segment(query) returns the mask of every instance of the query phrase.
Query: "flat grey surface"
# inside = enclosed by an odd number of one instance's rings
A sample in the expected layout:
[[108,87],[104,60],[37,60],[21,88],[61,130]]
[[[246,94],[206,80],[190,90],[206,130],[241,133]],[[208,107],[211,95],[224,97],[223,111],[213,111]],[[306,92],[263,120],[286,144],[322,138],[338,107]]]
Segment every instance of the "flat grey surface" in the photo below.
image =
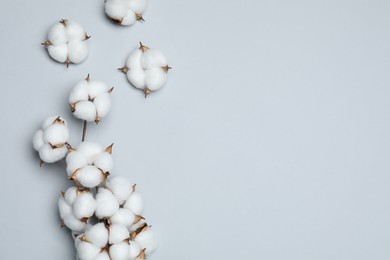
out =
[[[89,0],[40,0],[30,1],[15,0],[3,2],[0,9],[1,131],[2,136],[0,206],[0,260],[27,259],[74,259],[75,253],[68,231],[60,230],[56,202],[61,190],[69,186],[63,164],[39,166],[38,156],[31,149],[32,135],[47,115],[62,114],[71,124],[71,144],[78,145],[82,124],[73,118],[67,106],[68,94],[73,85],[87,75],[115,86],[112,110],[99,126],[90,126],[86,139],[108,144],[114,142],[114,174],[127,176],[137,184],[146,202],[145,215],[156,231],[161,246],[151,259],[162,260],[236,259],[271,260],[390,260],[390,59],[390,2],[386,0],[278,1],[249,0],[237,1],[208,0],[188,1],[176,0],[152,1],[145,15],[146,22],[132,27],[119,27],[109,22],[103,12],[103,1]],[[123,65],[129,52],[138,45],[138,40],[167,54],[172,67],[167,86],[145,100],[141,92],[134,89],[116,69]],[[83,63],[68,69],[50,59],[39,43],[45,39],[48,28],[61,18],[75,19],[82,24],[90,35],[90,57]]]

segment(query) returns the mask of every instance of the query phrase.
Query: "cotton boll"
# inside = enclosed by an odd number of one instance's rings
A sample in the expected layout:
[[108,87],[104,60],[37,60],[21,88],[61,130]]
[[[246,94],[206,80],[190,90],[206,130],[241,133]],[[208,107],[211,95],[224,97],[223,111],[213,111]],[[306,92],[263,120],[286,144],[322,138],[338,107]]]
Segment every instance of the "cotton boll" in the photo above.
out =
[[121,206],[122,205],[128,197],[129,197],[133,190],[133,187],[131,183],[128,179],[121,177],[117,176],[115,177],[111,177],[107,179],[106,186],[115,196],[115,197]]
[[133,240],[139,244],[141,248],[146,248],[145,253],[148,255],[155,251],[157,247],[157,242],[154,235],[153,231],[149,228],[148,228],[137,235]]
[[94,100],[98,117],[101,118],[105,117],[108,113],[111,107],[111,101],[110,94],[106,92],[96,97]]
[[97,168],[93,166],[88,165],[75,172],[77,173],[75,179],[78,182],[83,186],[88,188],[92,188],[97,186],[102,182],[105,177],[101,171]]
[[120,242],[122,243],[115,244],[110,247],[109,252],[110,256],[112,260],[128,260],[129,256],[129,244],[126,242]]
[[73,205],[73,212],[75,217],[80,219],[83,218],[88,218],[92,216],[93,215],[96,208],[96,202],[94,198],[90,192],[84,192],[78,196],[75,201]]
[[128,12],[127,5],[125,1],[122,1],[113,0],[109,1],[106,1],[105,7],[105,11],[108,16],[113,19],[118,21],[125,17]]
[[161,67],[159,68],[166,66],[168,63],[166,58],[164,54],[160,51],[159,50],[149,49],[143,53],[141,63],[143,68],[146,69],[156,68]]
[[101,248],[105,247],[108,241],[108,238],[109,234],[107,229],[103,223],[98,223],[89,229],[85,234],[86,240]]
[[99,219],[112,216],[118,211],[119,207],[119,205],[114,196],[108,189],[102,188],[101,188],[96,196],[97,205],[96,209],[95,214]]
[[79,243],[77,247],[77,252],[80,259],[81,260],[91,260],[99,254],[101,250],[101,248],[100,248],[95,245],[91,243],[82,241],[82,242]]
[[119,208],[119,210],[110,218],[110,222],[113,224],[119,224],[123,225],[127,227],[131,226],[135,220],[135,216],[133,212],[130,210],[123,208]]
[[40,151],[38,150],[44,145],[43,136],[43,132],[42,130],[38,130],[34,135],[33,140],[33,146],[36,151]]
[[153,91],[157,90],[162,87],[165,83],[167,78],[167,73],[165,72],[160,68],[150,68],[152,69],[147,69],[145,72],[145,83],[148,88]]
[[81,80],[83,81],[79,81],[73,88],[70,94],[69,98],[69,102],[70,104],[78,102],[82,100],[86,101],[89,100],[90,86],[90,84],[85,80]]
[[107,115],[111,107],[111,99],[110,95],[113,89],[114,88],[109,88],[106,84],[100,81],[91,80],[89,74],[86,79],[78,83],[72,90],[70,94],[69,101],[71,109],[73,114],[76,118],[90,122],[95,121],[97,124],[101,119]]
[[128,230],[126,227],[126,226],[119,224],[112,224],[109,228],[109,243],[112,244],[116,244],[121,242],[129,238],[130,235]]
[[106,152],[103,152],[96,155],[95,154],[94,161],[94,166],[100,169],[104,172],[109,172],[112,170],[113,166],[113,160],[111,154],[110,154]]
[[71,61],[76,64],[80,63],[86,59],[88,55],[89,51],[88,50],[88,43],[85,41],[81,41],[79,42],[69,42],[68,45],[68,56]]
[[87,41],[89,38],[83,28],[80,24],[74,21],[68,20],[62,20],[59,22],[52,26],[48,33],[48,40],[41,44],[48,48],[48,50],[50,57],[59,62],[68,64],[67,66],[71,63],[79,63],[86,59],[88,55],[88,46]]
[[131,241],[129,247],[129,259],[132,260],[136,259],[140,254],[142,250],[142,249],[139,245],[138,243]]
[[67,44],[61,44],[59,45],[52,45],[48,46],[48,50],[49,54],[52,58],[58,62],[63,63],[65,63],[68,57],[69,53],[68,47]]
[[143,210],[143,200],[139,193],[137,192],[133,192],[130,196],[125,203],[123,207],[130,210],[135,214],[137,215],[141,215]]
[[167,60],[165,56],[162,52],[157,50],[151,49],[140,43],[140,47],[136,50],[131,53],[128,58],[126,64],[127,65],[119,69],[126,74],[128,81],[135,87],[144,91],[145,97],[153,91],[155,91],[163,87],[167,79],[167,72],[171,69],[168,65]]
[[81,101],[75,104],[75,108],[73,114],[76,118],[90,122],[96,121],[95,120],[97,115],[96,111],[96,107],[94,103],[93,102],[85,101]]
[[52,148],[49,144],[45,144],[40,148],[39,153],[39,155],[42,160],[47,163],[53,163],[60,160],[65,157],[67,153],[67,149],[65,146],[58,148],[52,149]]

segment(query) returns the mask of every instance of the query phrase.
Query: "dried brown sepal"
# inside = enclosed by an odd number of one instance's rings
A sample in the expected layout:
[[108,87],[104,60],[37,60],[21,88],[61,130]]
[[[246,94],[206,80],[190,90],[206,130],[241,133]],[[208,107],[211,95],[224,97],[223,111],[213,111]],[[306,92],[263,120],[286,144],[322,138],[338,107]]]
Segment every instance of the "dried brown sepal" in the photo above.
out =
[[70,59],[69,58],[68,56],[65,62],[67,67],[68,68],[71,63]]
[[146,258],[146,252],[145,254],[146,248],[145,248],[143,249],[142,249],[140,253],[136,258],[136,259],[140,259],[145,260]]
[[61,195],[64,199],[65,195],[65,192],[61,191]]
[[91,36],[86,33],[85,32],[85,36],[84,41],[85,41],[91,38]]
[[148,49],[149,51],[149,47],[146,46],[141,43],[143,42],[139,42],[140,45],[139,49],[143,52],[147,51]]
[[96,116],[95,121],[96,124],[99,124],[101,121],[101,116],[100,118],[97,114]]
[[144,93],[144,97],[147,98],[147,97],[152,91],[146,87],[143,91]]
[[87,223],[89,218],[85,217],[83,218],[82,218],[79,220],[83,223]]
[[169,73],[167,72],[173,68],[169,66],[167,65],[163,67],[162,68],[165,73]]
[[143,21],[144,23],[145,20],[142,15],[143,14],[136,14],[136,20],[139,21]]
[[146,220],[145,219],[144,217],[140,215],[136,215],[134,220],[132,224],[136,224],[142,220]]
[[63,223],[61,223],[60,227],[61,229],[65,227],[65,224]]
[[127,66],[123,66],[125,67],[119,68],[117,69],[124,73],[125,73],[126,75],[129,70],[129,68]]
[[65,124],[65,121],[60,118],[62,117],[58,116],[53,122],[53,124]]
[[40,162],[40,166],[41,168],[44,163],[45,163],[41,158]]
[[85,79],[88,83],[90,80],[90,74],[88,73],[87,77]]
[[76,104],[74,103],[70,104],[69,103],[70,110],[71,108],[72,114],[75,110]]
[[40,44],[44,46],[46,47],[52,45],[52,44],[49,40],[46,40]]
[[66,19],[61,19],[60,22],[61,23],[66,27],[68,23],[68,20]]
[[145,230],[149,228],[150,227],[146,224],[148,223],[145,223],[142,225],[137,229],[130,234],[131,238],[133,239],[140,233]]
[[112,154],[113,147],[114,143],[113,142],[110,146],[106,147],[105,152],[110,153],[108,154]]
[[67,147],[69,153],[72,152],[76,151],[76,149],[75,149],[68,143],[66,143],[66,147]]
[[91,242],[89,241],[88,240],[84,234],[80,239],[81,241],[86,242]]
[[108,93],[112,93],[114,89],[114,87],[111,87],[108,91]]
[[137,183],[136,185],[135,183],[132,187],[132,192],[135,192],[136,190]]
[[53,144],[49,143],[49,144],[53,150],[54,149],[55,149],[63,147],[65,144]]

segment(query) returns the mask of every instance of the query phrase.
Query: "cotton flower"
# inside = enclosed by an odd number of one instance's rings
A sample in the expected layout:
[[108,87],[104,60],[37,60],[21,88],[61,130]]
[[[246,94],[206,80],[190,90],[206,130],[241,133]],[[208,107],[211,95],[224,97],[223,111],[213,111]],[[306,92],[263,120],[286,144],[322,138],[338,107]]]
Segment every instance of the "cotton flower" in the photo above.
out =
[[84,120],[88,122],[94,121],[97,123],[99,123],[103,117],[107,115],[111,107],[111,99],[110,94],[114,88],[109,88],[106,84],[100,81],[92,80],[90,79],[89,74],[86,79],[79,82],[75,85],[71,92],[69,97],[69,101],[70,107],[74,116],[79,119]]
[[93,195],[88,189],[84,189],[75,187],[70,187],[66,192],[61,194],[62,195],[59,199],[58,204],[60,215],[63,222],[63,225],[67,227],[77,234],[78,233],[85,231],[88,225],[87,224],[88,219],[93,216],[96,208],[96,201],[93,196]]
[[76,149],[72,147],[68,146],[69,152],[66,158],[67,167],[67,171],[69,178],[74,181],[78,184],[85,187],[90,188],[95,187],[106,180],[106,178],[109,174],[113,167],[112,152],[112,144],[106,148],[102,147],[100,144],[92,142],[82,142]]
[[121,25],[132,25],[138,20],[144,20],[142,16],[145,11],[147,7],[147,0],[106,0],[105,5],[105,11],[108,17],[109,17],[116,22]]
[[81,25],[76,21],[63,19],[59,22],[53,25],[50,29],[48,33],[48,38],[42,45],[46,46],[48,50],[49,55],[55,60],[61,63],[66,63],[67,67],[71,63],[77,64],[80,63],[86,59],[88,55],[88,45],[87,40],[90,38],[85,31]]
[[41,159],[41,163],[45,162],[48,163],[53,163],[62,159],[65,157],[68,151],[66,147],[66,144],[69,138],[69,131],[68,126],[66,122],[62,117],[58,116],[49,116],[42,124],[41,129],[36,132],[33,138],[33,146],[35,150],[39,152],[39,155]]
[[126,74],[127,78],[132,85],[137,88],[143,90],[145,97],[153,91],[160,89],[165,83],[167,79],[167,72],[172,68],[168,66],[167,60],[164,54],[157,50],[151,49],[147,47],[140,43],[140,47],[132,52],[128,57],[127,62],[125,66],[118,69]]

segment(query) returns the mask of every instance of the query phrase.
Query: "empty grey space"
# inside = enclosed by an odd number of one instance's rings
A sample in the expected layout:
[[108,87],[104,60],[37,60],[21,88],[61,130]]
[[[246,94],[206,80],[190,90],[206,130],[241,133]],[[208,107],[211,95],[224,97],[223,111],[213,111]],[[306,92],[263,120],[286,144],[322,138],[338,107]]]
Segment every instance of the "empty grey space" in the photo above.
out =
[[[62,114],[71,126],[71,144],[76,145],[81,141],[82,122],[74,119],[66,102],[71,88],[88,74],[115,87],[111,112],[98,126],[90,124],[86,139],[107,145],[114,143],[114,175],[126,176],[136,183],[145,200],[145,216],[156,232],[160,249],[149,259],[164,260],[232,259],[273,260],[385,260],[390,259],[390,32],[390,0],[333,0],[329,1],[297,0],[187,1],[177,0],[151,1],[143,22],[131,27],[120,27],[110,22],[103,13],[103,0],[42,0],[30,1],[14,0],[3,2],[0,12],[1,127],[2,145],[1,153],[0,224],[0,260],[27,259],[75,259],[75,251],[68,231],[61,228],[56,202],[61,192],[72,184],[67,178],[64,162],[39,168],[39,159],[31,144],[32,136],[46,117],[53,114]],[[165,52],[173,69],[164,88],[144,99],[142,93],[131,86],[117,68],[123,66],[129,53],[138,46],[139,41]],[[91,36],[89,58],[80,65],[67,66],[52,61],[40,43],[45,39],[49,26],[63,18],[73,19],[80,22]]]

